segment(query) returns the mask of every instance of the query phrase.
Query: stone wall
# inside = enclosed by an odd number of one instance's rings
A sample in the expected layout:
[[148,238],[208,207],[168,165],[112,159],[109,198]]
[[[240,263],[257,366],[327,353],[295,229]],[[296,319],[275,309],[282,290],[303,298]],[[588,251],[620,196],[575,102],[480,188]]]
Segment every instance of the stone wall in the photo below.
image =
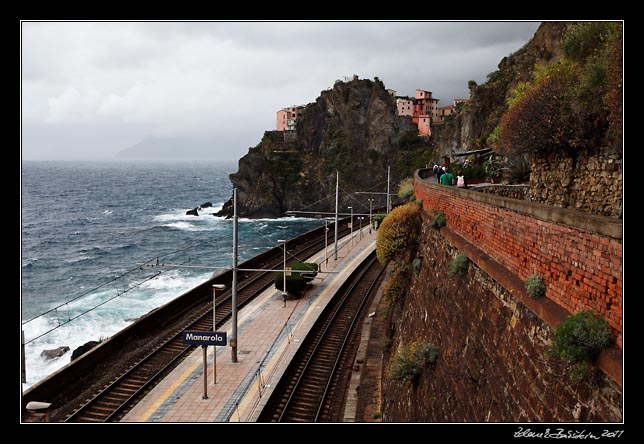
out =
[[447,227],[467,241],[475,245],[523,282],[532,274],[540,275],[546,283],[546,297],[570,313],[591,309],[608,321],[616,337],[616,345],[621,348],[622,342],[622,223],[619,219],[592,215],[573,210],[443,186],[422,179],[423,169],[415,175],[415,195],[427,212],[437,211],[445,214]]
[[[570,381],[562,364],[546,358],[545,354],[553,330],[538,316],[483,270],[471,263],[465,277],[450,276],[448,272],[453,257],[460,251],[438,231],[430,227],[431,217],[424,221],[418,256],[423,258],[420,271],[412,273],[411,287],[405,299],[390,310],[392,340],[390,352],[385,352],[382,408],[383,422],[617,422],[622,420],[622,396],[620,387],[600,371],[596,373],[596,379],[574,384]],[[413,341],[430,342],[439,347],[437,362],[429,369],[425,369],[415,382],[401,383],[390,380],[386,373],[398,348]]]
[[529,189],[527,185],[507,185],[485,184],[486,185],[475,186],[471,186],[468,188],[474,191],[487,193],[505,197],[508,197],[521,200],[526,200],[528,193]]
[[608,150],[600,150],[595,153],[591,153],[583,151],[570,150],[546,155],[531,156],[530,162],[531,166],[529,200],[559,207],[568,207],[593,214],[614,217],[618,215],[621,207],[623,194],[622,159],[622,154]]

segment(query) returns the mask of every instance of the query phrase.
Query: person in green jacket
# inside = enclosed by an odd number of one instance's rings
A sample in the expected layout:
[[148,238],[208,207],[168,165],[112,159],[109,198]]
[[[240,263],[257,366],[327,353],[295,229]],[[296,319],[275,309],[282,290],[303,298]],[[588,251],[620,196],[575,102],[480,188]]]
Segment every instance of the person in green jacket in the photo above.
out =
[[444,174],[440,176],[440,180],[441,184],[451,186],[453,186],[454,182],[454,177],[446,168]]

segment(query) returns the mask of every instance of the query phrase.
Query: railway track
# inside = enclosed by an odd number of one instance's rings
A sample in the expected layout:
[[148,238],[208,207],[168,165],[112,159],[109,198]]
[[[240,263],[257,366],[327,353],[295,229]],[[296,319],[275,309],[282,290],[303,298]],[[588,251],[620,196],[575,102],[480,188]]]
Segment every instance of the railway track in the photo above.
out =
[[350,372],[345,371],[351,364],[357,348],[360,333],[359,322],[366,314],[370,301],[375,293],[383,276],[384,267],[378,263],[374,252],[356,270],[341,288],[322,314],[309,333],[277,386],[259,417],[257,422],[330,422],[341,421],[347,382]]
[[[120,419],[169,372],[198,346],[183,345],[181,334],[184,330],[211,331],[213,325],[212,310],[212,300],[209,293],[202,303],[191,306],[185,313],[190,313],[185,322],[164,334],[164,339],[156,348],[133,364],[91,396],[85,399],[65,418],[65,422],[112,422]],[[242,308],[260,294],[273,283],[274,272],[259,272],[241,275],[238,286],[238,308]],[[222,326],[232,315],[232,295],[229,289],[218,298],[216,309],[216,327]],[[313,239],[304,241],[291,252],[293,256],[305,258],[319,251],[325,244],[324,236],[319,236]],[[274,258],[268,259],[257,268],[278,269],[284,265],[279,250]],[[344,235],[350,230],[346,229],[338,230]],[[327,241],[331,233],[326,233]]]

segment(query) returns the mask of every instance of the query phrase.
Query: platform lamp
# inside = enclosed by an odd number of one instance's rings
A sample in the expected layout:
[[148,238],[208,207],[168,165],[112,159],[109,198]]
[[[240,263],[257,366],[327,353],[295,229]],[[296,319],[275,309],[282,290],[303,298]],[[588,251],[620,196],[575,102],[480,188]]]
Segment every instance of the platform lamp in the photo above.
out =
[[[216,297],[217,291],[224,291],[226,287],[222,284],[213,284],[213,332],[217,331],[216,330]],[[213,357],[213,379],[215,385],[217,382],[217,351],[216,346],[217,345],[213,346],[213,350],[214,348]]]

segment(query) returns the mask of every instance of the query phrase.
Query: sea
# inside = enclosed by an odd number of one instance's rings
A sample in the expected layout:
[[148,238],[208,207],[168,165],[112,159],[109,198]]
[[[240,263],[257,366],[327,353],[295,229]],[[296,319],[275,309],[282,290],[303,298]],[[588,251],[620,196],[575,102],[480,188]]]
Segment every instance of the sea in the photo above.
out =
[[[21,168],[21,269],[20,314],[25,346],[26,389],[69,363],[72,351],[87,342],[105,339],[126,327],[140,317],[232,266],[233,221],[214,215],[233,194],[229,174],[236,171],[236,162],[79,162],[23,161]],[[274,219],[239,219],[238,244],[240,262],[278,245],[278,239],[287,239],[325,224],[323,219],[286,217]],[[57,358],[47,359],[40,353],[59,347],[69,347],[69,351]],[[186,215],[187,210],[202,206],[198,216]]]

